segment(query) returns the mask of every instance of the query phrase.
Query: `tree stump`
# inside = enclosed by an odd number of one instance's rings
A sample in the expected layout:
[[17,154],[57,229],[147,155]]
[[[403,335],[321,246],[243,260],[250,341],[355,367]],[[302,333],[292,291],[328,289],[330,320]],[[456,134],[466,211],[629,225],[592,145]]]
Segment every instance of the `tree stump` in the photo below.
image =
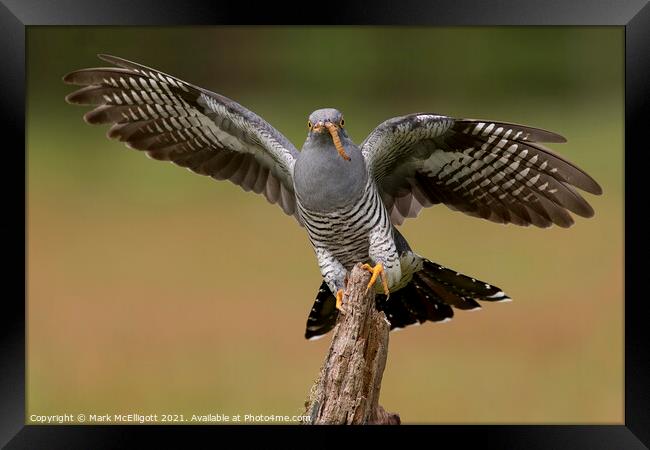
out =
[[330,347],[316,383],[312,386],[304,414],[310,417],[309,424],[400,424],[399,415],[387,412],[378,404],[382,378],[387,358],[390,326],[384,313],[377,310],[375,306],[375,294],[372,288],[366,293],[366,287],[370,279],[370,274],[361,268],[361,264],[357,264],[350,273],[343,299],[342,310],[339,315]]

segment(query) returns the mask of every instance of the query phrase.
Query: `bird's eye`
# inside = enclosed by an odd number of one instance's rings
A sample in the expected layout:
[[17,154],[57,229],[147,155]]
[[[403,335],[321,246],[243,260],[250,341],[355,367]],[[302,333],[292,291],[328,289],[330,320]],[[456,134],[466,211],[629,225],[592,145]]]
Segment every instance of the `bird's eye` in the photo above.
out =
[[343,127],[345,123],[344,119],[342,118],[340,121],[340,126]]
[[311,129],[312,127],[312,122],[310,121],[308,121],[308,128]]

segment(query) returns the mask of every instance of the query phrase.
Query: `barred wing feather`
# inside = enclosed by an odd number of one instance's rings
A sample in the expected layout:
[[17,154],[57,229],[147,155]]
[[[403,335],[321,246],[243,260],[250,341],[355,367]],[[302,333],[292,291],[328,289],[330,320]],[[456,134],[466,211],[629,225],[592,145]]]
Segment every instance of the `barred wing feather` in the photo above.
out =
[[245,190],[263,194],[269,202],[279,204],[286,214],[297,216],[292,178],[294,163],[298,153],[294,146],[278,131],[260,117],[232,100],[158,71],[114,56],[98,55],[101,59],[119,67],[83,69],[69,73],[63,78],[66,83],[85,86],[65,97],[71,103],[94,105],[98,107],[84,115],[84,119],[90,124],[112,124],[107,136],[127,143],[128,147],[143,151],[153,159],[169,161],[197,173],[221,180],[229,180]]
[[468,119],[458,119],[429,113],[418,113],[387,120],[376,128],[361,145],[370,172],[376,181],[393,223],[399,225],[408,217],[416,217],[422,208],[441,203],[469,215],[500,223],[511,223],[524,226],[550,227],[553,223],[564,228],[574,223],[569,211],[584,217],[591,217],[595,212],[575,188],[594,194],[602,194],[600,186],[584,171],[544,146],[539,142],[566,142],[563,137],[548,131],[510,123]]

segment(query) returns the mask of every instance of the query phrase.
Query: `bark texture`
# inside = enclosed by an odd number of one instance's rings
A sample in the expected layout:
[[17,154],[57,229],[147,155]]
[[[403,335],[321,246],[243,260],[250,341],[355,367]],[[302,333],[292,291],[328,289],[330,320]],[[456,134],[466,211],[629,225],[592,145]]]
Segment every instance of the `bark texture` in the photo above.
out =
[[387,412],[378,404],[382,378],[387,358],[389,335],[389,324],[384,313],[375,309],[375,295],[372,288],[366,293],[366,287],[370,279],[370,274],[361,268],[361,264],[357,264],[350,273],[343,300],[343,304],[328,353],[316,382],[311,389],[305,412],[311,419],[309,424],[400,424],[399,415]]

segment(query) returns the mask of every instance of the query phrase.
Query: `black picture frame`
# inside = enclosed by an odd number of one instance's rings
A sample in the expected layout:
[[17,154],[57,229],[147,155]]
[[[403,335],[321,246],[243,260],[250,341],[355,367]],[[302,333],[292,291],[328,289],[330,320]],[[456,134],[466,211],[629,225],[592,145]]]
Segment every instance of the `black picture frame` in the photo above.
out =
[[[45,426],[25,425],[25,322],[26,276],[20,283],[20,263],[26,256],[25,246],[20,249],[19,236],[26,242],[26,196],[16,195],[18,182],[26,186],[25,140],[25,38],[27,25],[179,25],[260,24],[336,24],[454,26],[518,25],[522,26],[575,25],[619,26],[625,28],[625,195],[643,197],[643,165],[638,157],[647,150],[647,140],[642,140],[650,107],[650,7],[647,0],[607,1],[603,0],[487,1],[482,0],[334,2],[328,5],[314,2],[284,6],[269,1],[253,7],[247,2],[170,1],[30,0],[0,0],[0,60],[3,66],[0,71],[2,135],[4,139],[3,213],[2,229],[6,244],[15,243],[15,258],[10,258],[5,244],[4,286],[20,285],[15,291],[4,288],[0,345],[0,443],[8,448],[119,448],[156,437],[186,439],[188,433],[207,438],[214,432],[245,432],[247,440],[258,435],[246,427],[106,426]],[[650,445],[650,363],[649,341],[643,304],[646,300],[641,294],[643,264],[636,264],[645,249],[635,239],[646,228],[638,207],[625,209],[625,394],[625,423],[620,425],[556,425],[428,426],[372,427],[383,439],[393,434],[402,442],[422,439],[437,443],[448,442],[461,447],[478,444],[483,448],[537,448],[642,449]],[[322,427],[259,426],[260,433],[285,433],[295,438],[300,434],[332,433]],[[309,438],[301,445],[326,444]],[[368,434],[366,427],[344,432]]]

